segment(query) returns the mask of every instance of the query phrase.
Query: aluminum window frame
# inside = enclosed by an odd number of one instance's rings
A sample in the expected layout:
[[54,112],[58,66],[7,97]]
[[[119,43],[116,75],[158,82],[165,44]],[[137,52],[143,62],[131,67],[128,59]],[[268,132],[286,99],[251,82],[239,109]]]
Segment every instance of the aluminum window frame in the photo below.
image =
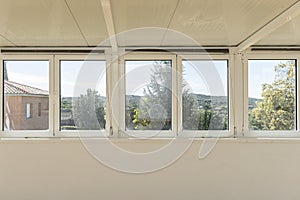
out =
[[[177,90],[178,92],[177,85],[177,78],[176,74],[177,70],[177,62],[176,55],[171,53],[161,52],[132,52],[119,57],[119,75],[117,80],[122,81],[119,85],[119,89],[120,93],[119,100],[120,116],[118,124],[120,125],[119,130],[119,137],[132,138],[143,138],[147,139],[158,138],[173,138],[177,136],[178,129],[177,118],[177,107],[178,102],[176,100]],[[126,130],[125,119],[126,106],[125,104],[126,87],[125,83],[126,81],[125,67],[126,69],[125,62],[128,61],[150,61],[153,60],[170,60],[172,65],[172,125],[172,130]],[[156,136],[149,137],[154,134]]]
[[[0,67],[3,69],[3,61],[49,61],[49,130],[20,130],[6,131],[2,130],[3,126],[3,118],[0,122],[1,129],[0,134],[0,138],[75,138],[82,137],[101,138],[105,137],[112,138],[142,138],[149,139],[162,138],[185,137],[208,138],[213,137],[228,138],[232,137],[245,138],[288,138],[295,139],[300,138],[300,88],[299,84],[300,72],[299,68],[300,64],[300,57],[299,52],[284,51],[280,52],[247,52],[241,53],[235,52],[227,54],[213,55],[212,54],[198,55],[186,53],[182,54],[178,53],[156,52],[134,52],[126,54],[118,59],[117,66],[110,67],[107,63],[111,61],[114,54],[66,54],[0,54]],[[281,60],[296,60],[296,120],[297,130],[289,131],[260,131],[248,130],[248,60]],[[118,85],[117,82],[120,81],[125,74],[125,60],[172,60],[172,130],[167,130],[149,138],[157,130],[125,130],[125,80]],[[182,60],[227,60],[228,68],[228,80],[229,120],[229,130],[220,131],[218,130],[182,130],[182,88],[180,75],[182,77]],[[94,60],[105,61],[106,65],[106,110],[106,130],[90,130],[60,131],[59,117],[60,109],[60,67],[59,62],[62,60],[80,61],[85,60]],[[4,113],[3,70],[0,69],[1,84],[0,91],[1,95],[0,102],[0,113],[2,117]],[[117,105],[110,102],[113,89],[112,86],[117,84],[120,92],[117,102]],[[118,111],[121,115],[116,119],[111,118],[110,112]],[[113,136],[111,131],[112,127],[115,127]],[[116,121],[117,126],[112,125]],[[236,132],[236,128],[242,131]],[[180,98],[174,97],[174,95]]]
[[[16,54],[2,54],[0,58],[1,64],[1,74],[0,72],[1,80],[1,90],[0,88],[1,96],[0,101],[1,105],[1,109],[0,112],[2,120],[0,120],[0,137],[3,138],[25,138],[29,137],[34,138],[36,137],[41,138],[45,138],[52,137],[53,135],[53,128],[54,108],[53,110],[54,102],[54,68],[53,57],[52,55],[48,55]],[[48,130],[4,130],[3,122],[4,122],[3,115],[4,117],[4,90],[3,92],[4,86],[4,79],[3,72],[4,62],[6,61],[48,61],[49,65],[49,101],[49,113],[48,126]]]
[[[110,124],[109,117],[106,118],[106,125],[104,130],[60,130],[60,91],[61,81],[60,68],[61,70],[60,62],[63,61],[104,61],[106,66],[106,70],[105,74],[106,78],[106,97],[110,96],[109,95],[109,86],[108,82],[109,76],[107,68],[108,68],[107,64],[107,60],[104,54],[64,54],[60,55],[55,55],[54,61],[55,65],[55,92],[56,96],[55,99],[55,103],[54,130],[54,137],[63,138],[103,138],[109,136],[109,128]],[[107,114],[109,109],[108,104],[108,99],[106,99],[106,104]]]
[[[263,52],[255,53],[251,52],[253,53],[248,53],[244,55],[243,71],[244,83],[243,82],[244,88],[243,87],[244,93],[244,118],[243,137],[256,138],[300,138],[299,120],[300,108],[300,101],[299,96],[300,92],[299,83],[300,74],[299,69],[300,55],[296,52]],[[296,124],[296,130],[276,130],[272,131],[268,130],[264,131],[260,130],[249,130],[248,113],[248,83],[249,85],[248,78],[248,68],[249,60],[295,60],[295,66],[296,74],[295,81],[296,79],[295,98],[296,96],[295,102],[296,120],[295,118]]]
[[[186,54],[184,55],[179,55],[177,62],[180,76],[180,80],[178,82],[178,90],[180,98],[179,97],[178,112],[178,117],[179,137],[212,138],[225,138],[234,137],[234,126],[235,128],[234,119],[234,111],[233,107],[234,91],[233,79],[234,75],[234,71],[232,58],[229,54],[223,55],[213,55],[209,54],[199,55],[192,55]],[[228,105],[228,130],[183,130],[182,119],[183,119],[182,112],[182,61],[185,60],[197,61],[220,60],[227,61],[227,83]]]

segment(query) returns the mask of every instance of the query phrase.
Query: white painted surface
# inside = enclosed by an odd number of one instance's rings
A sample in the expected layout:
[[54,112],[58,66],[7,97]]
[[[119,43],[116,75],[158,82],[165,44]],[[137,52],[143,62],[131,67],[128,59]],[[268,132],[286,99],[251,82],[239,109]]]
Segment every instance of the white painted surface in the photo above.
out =
[[300,37],[299,39],[300,30],[298,25],[300,22],[300,15],[289,22],[279,28],[273,32],[265,38],[264,38],[255,45],[299,45],[300,43]]
[[[36,141],[18,140],[1,140],[0,145],[0,199],[11,200],[31,200],[36,199],[55,200],[110,199],[128,199],[132,200],[139,199],[149,200],[158,199],[181,199],[197,200],[201,199],[212,200],[240,200],[267,199],[274,200],[291,200],[300,198],[299,186],[300,182],[300,154],[300,140],[285,141],[239,140],[241,141],[229,140],[219,141],[215,148],[208,157],[201,161],[197,157],[202,140],[196,141],[182,158],[169,167],[154,173],[136,175],[120,173],[102,165],[89,154],[78,140],[40,140]],[[116,144],[128,149],[142,152],[163,145],[163,140],[128,141],[116,140]]]
[[[191,0],[110,0],[111,6],[111,15],[110,24],[113,24],[116,34],[138,28],[151,27],[156,27],[178,31],[194,39],[201,45],[228,45],[232,46],[237,45],[246,39],[296,2],[296,0],[213,0],[206,1]],[[92,46],[97,45],[107,38],[109,32],[105,23],[103,11],[100,0],[87,0],[83,1],[75,0],[45,0],[41,1],[29,0],[24,1],[16,0],[1,0],[0,15],[0,46]],[[125,46],[152,46],[163,45],[167,46],[190,45],[189,40],[179,40],[170,30],[168,33],[162,32],[149,32],[146,38],[143,30],[138,33],[130,36],[119,35],[117,38],[118,45]],[[299,32],[297,27],[291,29],[290,25],[287,30],[282,30],[268,40],[259,44],[278,44],[282,45],[293,44],[299,44],[298,38],[287,39],[283,38],[288,34],[289,35]],[[282,40],[279,42],[273,40],[278,38]],[[285,33],[282,38],[281,32]],[[105,42],[104,46],[109,44]],[[103,9],[108,12],[107,8]]]

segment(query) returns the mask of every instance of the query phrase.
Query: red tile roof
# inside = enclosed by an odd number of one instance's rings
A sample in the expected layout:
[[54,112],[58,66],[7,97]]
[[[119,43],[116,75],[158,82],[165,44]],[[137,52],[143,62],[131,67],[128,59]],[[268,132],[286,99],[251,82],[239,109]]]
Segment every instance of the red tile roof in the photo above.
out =
[[4,80],[4,94],[22,95],[37,95],[48,96],[49,94],[49,92],[48,91],[33,87],[18,83],[10,81]]

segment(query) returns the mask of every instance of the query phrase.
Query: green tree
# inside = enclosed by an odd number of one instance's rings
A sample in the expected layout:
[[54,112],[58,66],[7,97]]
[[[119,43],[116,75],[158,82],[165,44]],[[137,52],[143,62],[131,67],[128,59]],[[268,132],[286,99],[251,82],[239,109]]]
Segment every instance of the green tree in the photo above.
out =
[[[183,123],[183,128],[186,129],[194,130],[198,130],[199,119],[200,121],[201,119],[201,111],[197,106],[197,100],[195,95],[193,95],[191,90],[186,80],[182,80],[182,89],[183,87],[182,94],[182,116],[184,120]],[[184,67],[182,73],[184,74]]]
[[8,80],[8,76],[7,71],[6,62],[4,62],[4,80]]
[[76,98],[73,103],[73,116],[75,124],[76,125],[78,130],[97,130],[105,128],[105,100],[100,96],[96,90],[88,89],[87,88],[87,93],[85,94],[80,95],[80,97]]
[[249,112],[249,128],[253,130],[291,130],[295,128],[295,66],[294,61],[288,61],[285,63],[281,63],[274,67],[275,75],[275,80],[270,84],[262,84],[262,100],[256,102],[256,106]]
[[172,117],[172,69],[170,61],[154,61],[152,71],[150,82],[146,87],[143,92],[145,96],[140,100],[139,109],[140,110],[136,110],[137,119],[133,122],[141,127],[142,125],[145,128],[155,130],[167,130],[171,129]]
[[209,130],[212,119],[212,114],[211,101],[205,101],[205,103],[203,107],[204,108],[200,110],[199,116],[198,125],[197,129],[200,130]]
[[153,65],[150,79],[150,83],[146,86],[143,92],[145,94],[142,96],[138,96],[130,95],[126,96],[126,124],[128,129],[143,130],[167,130],[171,129],[172,113],[172,70],[170,61],[155,61],[151,64]]
[[215,97],[207,96],[199,94],[193,94],[185,80],[183,80],[182,106],[183,126],[184,129],[193,130],[227,130],[228,126],[228,113],[227,98],[221,97]]
[[[144,90],[144,97],[139,97],[131,95],[127,96],[126,97],[127,106],[126,119],[127,128],[130,129],[142,130],[146,129],[159,130],[167,130],[171,129],[172,111],[172,74],[171,63],[166,61],[158,62],[159,61],[152,63],[154,65],[151,76],[151,80]],[[227,106],[225,101],[217,100],[212,101],[212,97],[192,93],[186,81],[187,80],[182,80],[182,104],[183,128],[190,130],[223,130],[228,128]],[[214,109],[220,107],[224,108],[220,110]],[[182,72],[184,74],[184,67]],[[224,99],[222,97],[218,99]],[[216,104],[222,104],[220,105],[214,105]]]

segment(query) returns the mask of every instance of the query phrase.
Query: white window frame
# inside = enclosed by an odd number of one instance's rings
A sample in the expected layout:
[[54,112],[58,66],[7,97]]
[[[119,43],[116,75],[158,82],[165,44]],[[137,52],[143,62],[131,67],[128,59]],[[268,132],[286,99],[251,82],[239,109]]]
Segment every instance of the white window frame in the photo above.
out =
[[[0,120],[0,137],[5,138],[50,138],[54,137],[63,138],[83,136],[86,137],[100,137],[150,138],[193,137],[213,137],[266,138],[300,138],[300,100],[299,96],[300,92],[299,82],[300,74],[299,66],[300,58],[299,52],[283,51],[285,52],[246,52],[243,54],[230,54],[214,55],[210,54],[204,55],[176,54],[161,52],[135,52],[127,54],[119,58],[118,65],[111,70],[106,63],[106,94],[107,98],[106,105],[107,110],[106,125],[106,130],[92,131],[89,130],[78,133],[78,131],[59,131],[59,106],[60,82],[59,78],[60,68],[59,64],[60,60],[97,60],[111,62],[113,55],[95,54],[91,55],[87,54],[39,54],[35,55],[29,54],[0,54],[0,67],[3,69],[3,63],[5,60],[18,61],[49,61],[49,130],[13,130],[2,131],[3,120]],[[125,130],[125,79],[121,84],[117,84],[120,93],[117,101],[117,105],[108,105],[114,102],[110,99],[113,90],[112,85],[116,84],[124,76],[125,70],[125,60],[172,60],[172,88],[173,92],[172,107],[172,130],[161,131],[161,133],[152,137],[148,136],[158,131],[146,130]],[[291,131],[248,131],[248,60],[256,60],[254,59],[270,60],[275,59],[292,60],[296,60],[297,66],[297,85],[296,89],[297,99],[296,106],[297,116],[297,130]],[[199,60],[205,60],[209,59],[218,60],[228,60],[228,72],[229,110],[229,130],[221,131],[215,131],[211,130],[205,131],[194,131],[182,130],[181,101],[181,80],[176,74],[181,75],[182,59]],[[3,94],[3,70],[0,69],[1,84],[0,91],[2,96]],[[117,119],[112,119],[109,115],[114,111],[121,114]],[[3,95],[0,99],[0,113],[2,118],[3,114]],[[114,129],[114,135],[111,134],[112,128]],[[179,101],[174,96],[180,96]],[[236,132],[237,127],[240,131]],[[243,82],[239,77],[243,78]]]
[[[300,103],[299,95],[300,90],[299,85],[299,76],[300,78],[299,67],[300,55],[294,52],[288,52],[264,52],[254,53],[248,52],[250,53],[245,54],[244,59],[244,96],[244,130],[243,135],[244,137],[255,138],[300,138],[299,115],[300,111],[299,107]],[[296,125],[297,129],[289,131],[290,130],[277,130],[273,131],[249,130],[248,125],[248,60],[295,60],[296,62],[296,102],[295,100],[296,108]]]
[[[177,113],[177,107],[178,102],[176,100],[176,92],[178,91],[177,84],[177,78],[176,74],[177,70],[177,64],[176,55],[170,53],[160,52],[133,52],[125,55],[120,58],[119,63],[120,63],[119,70],[118,80],[120,81],[119,88],[120,94],[119,92],[120,111],[119,109],[120,116],[118,124],[120,125],[119,130],[119,136],[127,138],[169,138],[176,137],[178,132]],[[125,62],[130,60],[134,61],[161,60],[170,60],[172,63],[172,130],[126,130],[125,123],[125,108],[126,110],[125,99],[126,89],[125,82],[126,78],[125,69]]]
[[[1,63],[1,88],[0,90],[2,98],[0,98],[1,108],[0,112],[1,116],[0,124],[1,128],[0,133],[0,137],[7,138],[17,138],[36,137],[43,138],[52,137],[53,135],[53,121],[54,111],[53,107],[54,99],[54,75],[53,56],[49,55],[34,55],[28,54],[30,55],[10,54],[2,54],[0,59]],[[2,118],[4,114],[3,106],[4,104],[3,78],[3,65],[4,61],[48,61],[49,63],[49,119],[48,123],[49,129],[47,130],[3,130],[3,124],[4,120]]]
[[185,60],[205,61],[210,60],[227,60],[227,73],[228,107],[228,130],[183,130],[182,119],[182,77],[178,82],[178,90],[179,96],[178,111],[178,117],[179,137],[194,137],[217,138],[230,137],[234,137],[234,122],[233,101],[234,95],[233,78],[234,76],[233,63],[229,54],[223,55],[214,55],[205,54],[201,55],[179,55],[177,63],[178,65],[178,73],[182,76],[182,61]]
[[96,138],[101,137],[99,138],[108,137],[109,133],[109,123],[110,125],[108,114],[109,107],[108,106],[108,97],[106,100],[106,107],[107,111],[106,126],[105,130],[65,130],[61,131],[60,128],[60,61],[89,61],[87,60],[94,61],[104,61],[106,65],[106,97],[110,96],[109,95],[109,88],[108,90],[109,85],[108,83],[109,77],[107,67],[108,69],[106,58],[104,54],[75,54],[71,55],[70,54],[66,55],[55,55],[55,97],[55,103],[54,128],[54,136],[60,138],[76,137],[80,137],[89,138],[89,137]]

